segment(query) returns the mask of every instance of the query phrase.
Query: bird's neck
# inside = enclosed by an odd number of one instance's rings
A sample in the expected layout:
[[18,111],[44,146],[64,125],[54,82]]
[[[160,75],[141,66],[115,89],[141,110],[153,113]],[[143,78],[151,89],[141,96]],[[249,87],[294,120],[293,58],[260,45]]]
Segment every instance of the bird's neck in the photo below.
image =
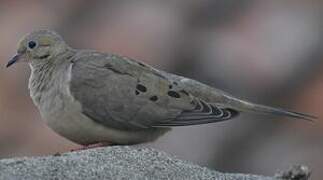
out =
[[41,103],[41,101],[45,100],[44,98],[48,93],[55,92],[58,90],[59,86],[64,79],[71,63],[71,58],[72,58],[74,54],[71,50],[71,52],[62,54],[58,56],[57,56],[53,59],[49,59],[46,61],[39,63],[30,63],[31,73],[29,81],[29,86],[30,94],[33,100],[36,105]]

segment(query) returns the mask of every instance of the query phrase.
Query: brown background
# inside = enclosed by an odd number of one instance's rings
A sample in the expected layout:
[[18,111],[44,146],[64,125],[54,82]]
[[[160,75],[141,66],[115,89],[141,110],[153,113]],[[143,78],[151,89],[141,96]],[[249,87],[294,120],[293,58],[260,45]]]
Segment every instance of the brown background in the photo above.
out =
[[[56,30],[75,48],[88,48],[125,55],[145,62],[167,71],[191,77],[255,102],[278,106],[323,117],[323,59],[322,2],[318,0],[239,0],[176,0],[172,1],[130,0],[88,1],[84,0],[54,1],[17,1],[1,0],[0,5],[0,57],[1,61],[0,72],[0,157],[43,155],[67,151],[78,146],[53,133],[42,121],[37,110],[29,97],[27,85],[30,70],[26,64],[19,64],[9,70],[4,67],[7,61],[15,52],[16,44],[21,36],[35,29],[48,28]],[[323,175],[323,122],[321,117],[313,124],[307,122],[269,117],[244,115],[232,121],[192,127],[177,128],[156,142],[145,146],[155,147],[184,159],[190,160],[204,166],[230,172],[244,172],[271,175],[278,169],[287,167],[292,164],[305,164],[313,168],[313,179],[320,179]]]

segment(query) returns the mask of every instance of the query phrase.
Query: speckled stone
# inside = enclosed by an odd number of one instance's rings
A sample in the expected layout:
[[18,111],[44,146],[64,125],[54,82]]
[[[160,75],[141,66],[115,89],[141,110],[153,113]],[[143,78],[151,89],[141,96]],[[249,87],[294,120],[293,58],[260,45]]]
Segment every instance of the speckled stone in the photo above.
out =
[[164,153],[153,149],[123,146],[115,146],[113,147],[100,148],[63,154],[59,156],[34,157],[7,159],[0,160],[0,179],[17,180],[30,180],[65,179],[63,180],[86,179],[137,179],[153,179],[157,180],[162,179],[208,179],[231,180],[271,180],[275,178],[252,175],[242,174],[231,174],[223,173],[199,166],[183,160],[179,160]]

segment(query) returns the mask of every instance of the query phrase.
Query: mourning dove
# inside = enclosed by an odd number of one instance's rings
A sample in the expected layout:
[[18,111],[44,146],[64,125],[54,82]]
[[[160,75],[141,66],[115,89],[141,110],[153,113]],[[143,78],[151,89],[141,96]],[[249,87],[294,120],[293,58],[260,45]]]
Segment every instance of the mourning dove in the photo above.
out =
[[234,97],[222,91],[191,79],[162,71],[146,64],[129,58],[113,54],[94,51],[73,49],[55,32],[48,30],[37,30],[23,37],[18,46],[17,54],[8,62],[7,67],[19,61],[24,61],[29,63],[31,70],[29,85],[30,95],[34,103],[38,108],[42,117],[53,130],[62,136],[74,142],[84,145],[99,143],[128,144],[136,144],[155,140],[175,126],[183,126],[205,124],[229,120],[245,112],[279,115],[302,119],[311,120],[316,117],[304,114],[252,103]]

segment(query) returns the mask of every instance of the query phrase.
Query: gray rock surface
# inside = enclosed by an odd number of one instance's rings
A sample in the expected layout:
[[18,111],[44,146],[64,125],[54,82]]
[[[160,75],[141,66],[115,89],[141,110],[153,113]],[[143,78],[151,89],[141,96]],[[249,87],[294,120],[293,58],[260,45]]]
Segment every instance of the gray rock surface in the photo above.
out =
[[75,179],[184,179],[208,179],[231,180],[271,180],[275,178],[252,175],[242,174],[231,174],[223,173],[199,166],[183,160],[179,160],[164,153],[153,149],[122,146],[115,146],[113,147],[100,148],[69,153],[56,156],[36,157],[6,159],[0,160],[0,179],[17,180],[23,179],[30,180],[62,179],[66,180]]

